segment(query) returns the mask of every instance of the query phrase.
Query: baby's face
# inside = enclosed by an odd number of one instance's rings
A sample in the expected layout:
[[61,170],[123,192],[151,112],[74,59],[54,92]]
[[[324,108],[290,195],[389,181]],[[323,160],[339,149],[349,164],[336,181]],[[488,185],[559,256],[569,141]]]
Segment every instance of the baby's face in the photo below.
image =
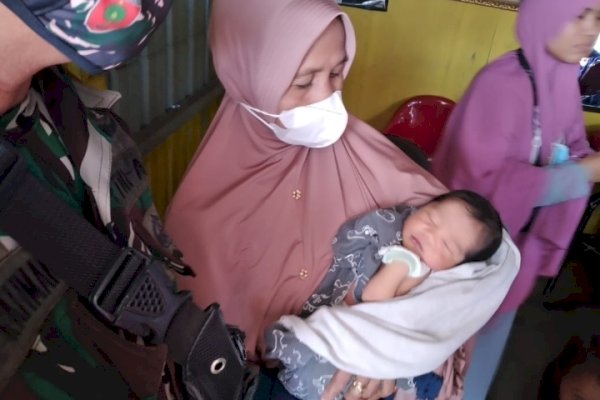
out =
[[417,254],[423,262],[433,270],[442,270],[450,268],[463,261],[467,254],[480,246],[480,238],[483,232],[483,227],[481,223],[473,218],[462,201],[454,199],[449,199],[444,201],[432,203],[422,207],[409,216],[405,222],[402,234],[403,246]]

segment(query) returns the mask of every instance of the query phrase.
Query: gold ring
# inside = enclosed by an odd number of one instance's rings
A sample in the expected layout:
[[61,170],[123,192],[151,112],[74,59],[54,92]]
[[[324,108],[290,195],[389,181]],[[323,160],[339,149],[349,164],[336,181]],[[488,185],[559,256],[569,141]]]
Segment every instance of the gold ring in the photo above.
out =
[[357,380],[354,380],[352,384],[352,388],[360,395],[362,395],[364,388],[363,383]]

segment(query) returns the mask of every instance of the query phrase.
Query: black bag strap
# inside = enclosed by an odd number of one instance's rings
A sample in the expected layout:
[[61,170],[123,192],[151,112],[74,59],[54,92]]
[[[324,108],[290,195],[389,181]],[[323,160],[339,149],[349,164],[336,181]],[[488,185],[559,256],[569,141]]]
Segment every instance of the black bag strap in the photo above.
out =
[[[533,98],[532,128],[533,132],[532,145],[532,154],[529,161],[534,165],[541,166],[541,158],[540,153],[542,142],[542,134],[539,110],[539,100],[537,87],[535,77],[530,65],[525,56],[523,51],[520,47],[516,52],[521,66],[528,76],[531,83]],[[529,231],[535,220],[539,212],[539,206],[533,209],[529,219],[520,232],[525,233]]]
[[153,259],[131,248],[119,248],[73,209],[61,200],[29,172],[24,160],[10,143],[0,138],[0,229],[6,232],[39,261],[55,276],[63,280],[79,294],[88,300],[93,310],[109,323],[150,339],[154,343],[167,343],[171,357],[184,368],[184,382],[192,398],[234,400],[241,397],[245,364],[245,358],[242,332],[234,328],[225,326],[217,304],[204,311],[194,305],[188,292],[177,292],[167,274],[162,260]]
[[66,204],[43,186],[35,177],[28,173],[23,161],[10,144],[3,142],[0,146],[0,169],[2,173],[0,187],[0,227],[37,259],[49,267],[53,274],[63,279],[82,296],[89,297],[96,284],[119,256],[120,249]]
[[537,87],[534,75],[529,63],[524,54],[523,50],[520,48],[516,50],[520,65],[527,74],[530,80],[532,88],[534,106],[538,106],[539,104],[538,94]]
[[540,118],[539,101],[539,97],[534,73],[521,48],[516,51],[521,66],[528,76],[531,84],[533,97],[532,128],[533,133],[532,142],[532,154],[530,158],[531,163],[537,166],[541,166],[541,160],[540,153],[542,142],[542,130]]

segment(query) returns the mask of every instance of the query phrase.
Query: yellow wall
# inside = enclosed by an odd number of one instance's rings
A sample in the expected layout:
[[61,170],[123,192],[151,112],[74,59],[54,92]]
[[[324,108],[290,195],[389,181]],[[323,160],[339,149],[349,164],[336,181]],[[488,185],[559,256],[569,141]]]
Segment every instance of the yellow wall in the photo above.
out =
[[70,63],[65,65],[66,70],[72,75],[79,80],[90,86],[100,90],[103,90],[107,88],[107,81],[106,76],[102,74],[98,75],[91,75],[83,71],[74,64]]
[[[449,0],[390,0],[388,12],[375,12],[345,7],[352,20],[357,34],[357,56],[344,88],[344,100],[351,111],[377,128],[382,130],[400,103],[409,97],[421,94],[435,94],[458,100],[478,70],[490,61],[507,51],[519,47],[513,31],[517,12]],[[600,125],[600,114],[586,113],[587,125]]]
[[181,180],[189,162],[192,158],[209,124],[218,108],[219,101],[216,101],[205,110],[197,115],[180,129],[172,134],[168,139],[155,149],[145,156],[145,163],[150,179],[150,186],[153,191],[155,203],[159,212],[163,216],[167,206]]

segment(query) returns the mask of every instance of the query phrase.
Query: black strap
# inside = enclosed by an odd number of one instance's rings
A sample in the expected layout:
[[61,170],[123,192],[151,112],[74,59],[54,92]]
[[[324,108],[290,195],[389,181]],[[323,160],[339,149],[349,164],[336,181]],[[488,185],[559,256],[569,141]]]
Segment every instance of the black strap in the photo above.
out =
[[0,146],[0,169],[3,173],[0,189],[0,227],[12,237],[38,260],[49,267],[53,274],[63,279],[81,295],[88,297],[96,284],[119,256],[121,250],[85,220],[75,211],[46,188],[31,174],[26,172],[26,166],[11,145],[4,142]]
[[533,95],[533,103],[535,107],[539,105],[539,101],[537,87],[534,74],[521,48],[520,47],[517,51],[516,50],[520,65],[529,77],[531,83]]
[[[536,117],[535,113],[537,108],[539,104],[538,92],[534,74],[521,48],[516,51],[519,61],[520,65],[527,74],[530,80],[532,88],[533,98],[533,105],[532,126],[535,130]],[[532,211],[529,219],[520,232],[525,233],[529,231],[535,220],[539,212],[540,207],[535,207]],[[541,166],[541,157],[539,152],[535,161],[534,165]]]
[[225,325],[217,305],[212,305],[204,312],[191,301],[189,292],[176,292],[167,276],[162,260],[151,259],[133,249],[119,248],[27,171],[26,163],[10,143],[0,139],[0,229],[8,233],[25,249],[46,266],[52,274],[62,279],[79,294],[87,298],[93,310],[102,315],[108,322],[137,334],[146,336],[154,343],[167,342],[171,357],[187,371],[184,380],[189,393],[195,399],[214,399],[233,400],[239,398],[243,390],[244,360],[243,332]]

